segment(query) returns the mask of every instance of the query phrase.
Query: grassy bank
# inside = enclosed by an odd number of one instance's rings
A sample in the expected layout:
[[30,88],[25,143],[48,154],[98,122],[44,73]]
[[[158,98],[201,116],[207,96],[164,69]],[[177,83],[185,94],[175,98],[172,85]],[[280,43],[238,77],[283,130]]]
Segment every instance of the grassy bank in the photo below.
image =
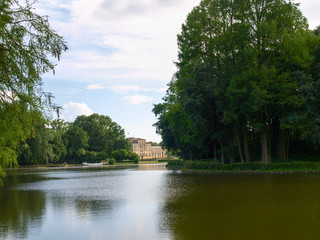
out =
[[213,162],[203,161],[185,161],[182,166],[184,170],[190,170],[213,171],[233,171],[237,172],[246,171],[260,171],[264,172],[269,171],[275,171],[273,172],[279,171],[283,172],[284,171],[292,172],[292,171],[296,172],[315,171],[320,171],[320,162],[298,162],[280,163],[276,163],[264,164],[257,162],[241,164],[242,163],[230,164],[221,164]]

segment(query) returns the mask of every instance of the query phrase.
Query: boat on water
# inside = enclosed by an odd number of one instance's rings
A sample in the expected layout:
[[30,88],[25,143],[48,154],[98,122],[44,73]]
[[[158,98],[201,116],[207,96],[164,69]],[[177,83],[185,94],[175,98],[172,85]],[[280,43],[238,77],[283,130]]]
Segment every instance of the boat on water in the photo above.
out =
[[103,165],[102,161],[101,163],[91,163],[83,162],[83,166],[90,167],[92,167],[103,166]]

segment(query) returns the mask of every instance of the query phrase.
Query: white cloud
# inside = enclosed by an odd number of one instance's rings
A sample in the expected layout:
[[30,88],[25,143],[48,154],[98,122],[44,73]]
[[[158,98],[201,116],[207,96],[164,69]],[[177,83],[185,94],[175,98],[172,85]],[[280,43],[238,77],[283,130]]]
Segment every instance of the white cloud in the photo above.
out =
[[156,92],[161,93],[165,92],[167,88],[159,88],[161,89],[155,88],[146,88],[136,85],[125,84],[121,85],[110,85],[106,86],[102,84],[91,84],[87,86],[86,89],[91,90],[109,89],[110,90],[116,93],[125,94],[132,91],[135,92]]
[[[62,60],[55,71],[67,79],[75,79],[79,81],[88,81],[88,79],[97,79],[105,84],[110,84],[110,79],[117,80],[125,80],[127,85],[131,81],[144,80],[154,80],[168,83],[176,69],[173,63],[177,58],[177,41],[176,36],[181,30],[181,25],[185,20],[187,15],[193,7],[199,4],[200,0],[94,0],[43,0],[38,2],[37,8],[43,15],[48,14],[50,18],[50,23],[61,35],[65,36],[70,48],[68,52],[62,56]],[[300,3],[304,15],[308,17],[312,29],[319,24],[319,15],[317,10],[320,6],[320,2],[313,0],[295,0]],[[61,15],[66,15],[66,20]]]
[[[79,81],[87,80],[88,73],[108,84],[107,79],[126,79],[127,81],[139,79],[151,79],[168,83],[176,69],[172,61],[176,59],[177,53],[176,36],[180,31],[182,23],[185,19],[187,14],[201,0],[116,0],[72,0],[68,1],[62,0],[54,0],[54,4],[49,0],[44,0],[38,3],[42,8],[43,13],[47,12],[51,16],[50,20],[53,26],[60,34],[65,36],[70,46],[70,50],[63,56],[62,61],[57,68],[57,72],[72,72],[74,77]],[[69,14],[68,21],[62,21],[60,17],[54,18],[58,13],[60,8]]]
[[101,84],[91,84],[87,86],[86,89],[90,90],[94,90],[105,89],[106,87]]
[[93,110],[88,107],[85,103],[80,103],[70,102],[67,104],[63,105],[63,109],[62,111],[61,118],[62,118],[67,121],[70,122],[74,121],[77,116],[81,115],[85,115],[87,116],[93,114]]
[[127,103],[132,105],[136,105],[141,104],[146,102],[150,102],[153,101],[153,98],[151,97],[141,95],[135,94],[137,95],[127,96],[122,99],[124,99],[128,101]]
[[107,88],[117,93],[122,93],[122,94],[126,93],[130,91],[140,91],[142,88],[140,86],[134,85],[114,85],[112,86],[108,86]]

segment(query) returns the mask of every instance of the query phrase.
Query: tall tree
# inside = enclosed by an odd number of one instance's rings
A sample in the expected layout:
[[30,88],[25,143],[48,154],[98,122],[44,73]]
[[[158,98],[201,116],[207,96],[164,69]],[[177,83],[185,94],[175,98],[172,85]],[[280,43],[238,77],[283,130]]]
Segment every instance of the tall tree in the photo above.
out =
[[125,138],[125,134],[124,129],[115,122],[114,123],[110,117],[97,114],[93,114],[89,116],[78,116],[74,122],[73,125],[83,129],[85,131],[86,131],[89,137],[89,145],[88,150],[98,152],[106,152],[107,154],[111,154],[112,150],[119,149],[123,147],[128,149],[128,143]]
[[2,168],[16,163],[16,155],[14,150],[17,145],[31,135],[33,135],[35,122],[40,121],[41,115],[45,114],[49,107],[51,109],[57,107],[51,102],[52,98],[51,94],[44,92],[42,88],[41,74],[54,70],[55,64],[51,61],[52,57],[59,59],[61,55],[67,48],[65,41],[51,28],[48,21],[48,17],[39,15],[33,12],[33,5],[28,1],[24,2],[16,0],[2,0],[0,3],[0,107],[0,129],[1,133],[0,140],[0,176],[4,175]]
[[[298,8],[297,4],[283,0],[241,0],[237,1],[223,0],[202,0],[199,6],[193,9],[182,26],[182,30],[178,37],[178,44],[179,50],[177,66],[177,71],[169,86],[175,91],[169,91],[164,99],[165,103],[155,106],[154,111],[159,118],[156,124],[158,132],[168,134],[170,141],[164,140],[164,144],[173,143],[172,139],[188,139],[194,134],[193,127],[197,132],[197,142],[206,148],[202,150],[207,158],[220,156],[223,163],[228,155],[231,163],[236,161],[235,147],[238,146],[238,155],[241,162],[250,162],[250,142],[253,138],[258,139],[261,144],[261,162],[270,163],[272,152],[277,152],[276,156],[285,161],[288,159],[289,140],[290,136],[305,134],[308,130],[306,122],[310,115],[305,107],[307,100],[303,92],[304,80],[308,79],[309,72],[314,62],[314,53],[319,43],[319,39],[313,32],[309,31],[307,21]],[[174,117],[168,117],[174,115],[175,106],[180,106],[185,117],[179,121],[180,126],[185,126],[180,130],[174,127]],[[182,150],[180,145],[174,144],[174,148]],[[189,142],[194,148],[198,145]],[[276,143],[272,139],[279,139]]]

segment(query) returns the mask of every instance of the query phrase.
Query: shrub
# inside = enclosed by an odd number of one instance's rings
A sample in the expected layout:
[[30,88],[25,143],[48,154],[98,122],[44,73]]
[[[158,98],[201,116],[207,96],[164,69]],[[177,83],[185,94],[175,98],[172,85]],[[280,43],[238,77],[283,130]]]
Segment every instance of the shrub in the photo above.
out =
[[127,150],[123,149],[118,149],[120,150],[116,150],[112,151],[112,155],[111,153],[112,158],[113,158],[117,161],[128,159],[129,153]]
[[103,152],[97,152],[96,159],[96,160],[100,160],[100,161],[104,160],[108,158],[108,154],[107,153],[102,151]]
[[176,167],[183,167],[184,165],[184,161],[179,159],[175,160],[172,160],[168,161],[168,162],[167,166]]
[[320,170],[320,162],[301,162],[279,163],[275,163],[265,164],[257,162],[247,163],[223,164],[219,164],[214,162],[192,161],[186,161],[183,166],[187,169],[203,170],[226,171],[272,171],[299,170],[303,171],[308,170]]
[[140,159],[139,155],[136,153],[130,153],[129,158],[129,160],[132,160],[136,163],[138,163]]
[[113,165],[113,163],[114,165],[116,161],[114,160],[116,159],[111,158],[112,159],[109,159],[108,163]]

